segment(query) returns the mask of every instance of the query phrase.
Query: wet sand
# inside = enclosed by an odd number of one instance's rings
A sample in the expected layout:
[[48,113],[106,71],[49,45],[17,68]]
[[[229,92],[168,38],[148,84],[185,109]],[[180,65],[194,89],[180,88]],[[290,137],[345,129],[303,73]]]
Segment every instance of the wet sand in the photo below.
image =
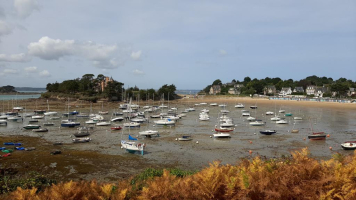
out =
[[[37,147],[35,151],[26,152],[16,151],[9,157],[1,158],[1,168],[8,167],[16,168],[21,172],[39,170],[59,180],[74,180],[95,178],[99,180],[110,181],[128,177],[138,173],[148,167],[162,168],[167,167],[178,167],[183,169],[196,170],[203,168],[215,160],[221,160],[223,164],[233,164],[243,158],[259,155],[269,158],[283,156],[289,156],[291,151],[298,150],[308,146],[312,156],[321,159],[329,159],[333,153],[351,154],[353,152],[341,150],[340,144],[347,140],[356,140],[356,104],[329,103],[323,102],[306,102],[242,98],[211,97],[196,99],[184,99],[169,102],[170,106],[178,107],[179,113],[190,106],[194,106],[196,111],[190,112],[173,127],[160,127],[153,124],[154,119],[138,128],[123,131],[111,131],[109,127],[95,127],[91,135],[92,142],[74,145],[71,141],[77,129],[71,128],[59,128],[60,120],[54,121],[56,126],[48,127],[49,133],[37,133],[20,129],[29,122],[27,118],[22,122],[8,122],[8,127],[0,126],[0,142],[23,142],[25,147]],[[217,123],[218,114],[222,108],[217,106],[208,106],[212,102],[228,104],[226,109],[230,111],[229,116],[233,118],[236,126],[231,138],[225,139],[212,139],[212,130]],[[137,138],[138,132],[147,129],[159,130],[160,137],[149,138],[139,137],[139,141],[147,144],[145,155],[131,154],[120,148],[120,142],[121,138],[127,139],[128,133]],[[284,125],[279,125],[270,121],[270,116],[265,115],[266,111],[278,112],[279,109],[283,109],[295,116],[302,116],[304,120],[295,122],[291,116],[286,118],[290,124]],[[241,113],[241,109],[233,108],[237,102],[245,104],[245,110],[250,110],[252,116],[256,116],[266,122],[265,127],[251,127]],[[118,110],[118,103],[100,103],[92,104],[92,110],[97,113],[100,109],[109,110],[111,114],[103,116],[109,120],[114,109]],[[306,136],[311,133],[310,128],[322,131],[331,136],[324,141],[309,141]],[[75,110],[90,113],[90,104],[77,101],[70,101],[70,111]],[[50,109],[62,112],[67,112],[66,101],[49,101]],[[204,108],[210,109],[210,121],[204,122],[198,120],[199,111]],[[193,136],[193,141],[179,142],[174,139],[184,134]],[[276,134],[269,136],[262,135],[258,132],[265,129],[277,130]],[[22,101],[26,104],[27,110],[36,109],[35,100]],[[37,109],[46,109],[48,103],[44,100],[37,100]],[[63,153],[59,155],[50,155],[51,150],[60,149]],[[161,102],[142,102],[141,105],[159,105]],[[299,133],[290,133],[291,128],[299,129]],[[62,146],[53,146],[53,142],[63,142]],[[248,108],[252,105],[257,105],[259,109],[253,110]],[[83,126],[87,119],[78,119]],[[194,105],[203,102],[207,105]],[[43,123],[46,119],[39,121],[39,125]],[[328,147],[334,148],[331,152]],[[252,154],[248,154],[251,149]]]

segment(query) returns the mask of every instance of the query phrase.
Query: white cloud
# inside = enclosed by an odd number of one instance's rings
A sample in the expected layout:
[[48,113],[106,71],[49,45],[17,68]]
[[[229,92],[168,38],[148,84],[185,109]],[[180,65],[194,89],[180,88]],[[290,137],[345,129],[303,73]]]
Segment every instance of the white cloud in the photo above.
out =
[[127,59],[128,55],[124,48],[120,48],[116,45],[109,45],[97,44],[91,41],[85,42],[80,42],[72,40],[66,40],[54,39],[47,37],[43,37],[37,42],[33,42],[28,45],[28,54],[41,58],[45,60],[57,60],[63,57],[68,56],[75,56],[82,57],[93,62],[93,65],[100,68],[111,69],[120,66],[124,65]]
[[47,71],[49,70],[44,70],[40,72],[39,75],[41,77],[49,77],[52,75]]
[[13,29],[14,29],[13,26],[10,25],[6,22],[2,20],[0,20],[0,36],[7,35],[11,33],[12,33]]
[[21,18],[25,18],[31,15],[33,11],[37,10],[38,12],[39,10],[39,5],[37,0],[14,0],[14,7],[17,13],[17,15],[21,17]]
[[136,75],[144,75],[144,72],[140,70],[136,69],[132,71],[134,72],[133,73]]
[[3,73],[4,75],[11,74],[18,74],[19,73],[18,70],[12,69],[4,69]]
[[224,56],[228,54],[226,50],[220,49],[219,51],[219,55],[222,56]]
[[28,67],[24,68],[24,72],[25,71],[29,73],[32,73],[37,72],[37,67],[35,66],[31,67]]
[[1,61],[4,62],[27,62],[31,60],[31,58],[26,55],[27,54],[21,53],[19,54],[14,54],[8,55],[4,54],[0,54],[0,63]]
[[141,56],[141,52],[142,54],[141,50],[140,50],[136,52],[132,52],[131,54],[131,58],[134,60],[139,60]]

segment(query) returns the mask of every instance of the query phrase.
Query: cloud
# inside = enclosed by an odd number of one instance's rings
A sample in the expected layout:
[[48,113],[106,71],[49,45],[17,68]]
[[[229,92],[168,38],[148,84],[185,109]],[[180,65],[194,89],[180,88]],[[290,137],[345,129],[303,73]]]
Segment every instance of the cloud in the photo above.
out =
[[228,54],[226,50],[220,49],[219,51],[219,55],[222,56],[224,56]]
[[2,20],[0,20],[0,37],[6,35],[11,34],[14,28],[6,22]]
[[28,45],[28,54],[34,56],[38,57],[45,60],[58,60],[63,57],[70,56],[75,56],[82,57],[88,60],[93,62],[93,65],[99,68],[109,69],[116,68],[125,64],[128,56],[127,50],[124,48],[120,48],[116,45],[109,45],[97,44],[91,41],[85,42],[80,42],[73,40],[66,40],[54,39],[47,37],[43,37],[37,42],[33,42]]
[[24,68],[24,71],[30,73],[38,72],[37,71],[37,67],[35,66],[31,67],[28,67]]
[[39,75],[41,77],[49,77],[52,75],[47,71],[49,70],[44,70],[40,72]]
[[37,10],[38,12],[39,10],[39,5],[37,0],[14,0],[14,7],[18,16],[22,18],[25,18],[31,15],[33,11]]
[[132,52],[131,54],[131,58],[134,60],[139,60],[141,56],[141,52],[142,54],[141,50],[140,50],[136,52]]
[[143,71],[136,69],[132,71],[134,72],[133,73],[136,75],[144,75],[145,73]]
[[4,75],[11,74],[18,74],[19,73],[18,70],[12,69],[4,69],[3,73]]
[[14,54],[8,55],[4,54],[0,54],[0,62],[27,62],[31,60],[31,58],[26,55],[27,54],[21,53],[19,54]]

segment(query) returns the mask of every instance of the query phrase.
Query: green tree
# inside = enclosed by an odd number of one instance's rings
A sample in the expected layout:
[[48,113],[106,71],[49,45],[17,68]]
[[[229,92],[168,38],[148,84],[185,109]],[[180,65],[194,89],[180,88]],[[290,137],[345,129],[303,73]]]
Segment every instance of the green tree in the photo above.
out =
[[175,94],[176,88],[177,87],[173,84],[169,85],[166,84],[164,85],[160,88],[159,89],[157,92],[160,97],[164,96],[165,101],[166,100],[170,99],[171,100],[176,99],[177,95]]
[[222,85],[222,83],[220,79],[216,79],[212,84],[213,85]]

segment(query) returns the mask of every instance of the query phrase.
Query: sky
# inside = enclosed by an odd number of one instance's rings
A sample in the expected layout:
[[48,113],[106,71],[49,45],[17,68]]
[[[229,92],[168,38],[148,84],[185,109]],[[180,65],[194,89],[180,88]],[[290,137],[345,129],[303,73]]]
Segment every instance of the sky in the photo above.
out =
[[202,89],[219,78],[223,83],[230,82],[234,79],[242,81],[245,76],[261,79],[266,77],[298,80],[313,75],[330,77],[336,79],[342,77],[356,81],[356,0],[350,0],[254,0],[234,0],[230,1],[202,0],[190,1],[156,0],[100,0],[0,0],[0,86],[11,85],[18,87],[46,87],[47,83],[61,82],[65,80],[79,78],[86,74],[103,74],[123,83],[128,87],[136,86],[141,89],[152,88],[157,89],[165,84],[173,84],[179,89]]

